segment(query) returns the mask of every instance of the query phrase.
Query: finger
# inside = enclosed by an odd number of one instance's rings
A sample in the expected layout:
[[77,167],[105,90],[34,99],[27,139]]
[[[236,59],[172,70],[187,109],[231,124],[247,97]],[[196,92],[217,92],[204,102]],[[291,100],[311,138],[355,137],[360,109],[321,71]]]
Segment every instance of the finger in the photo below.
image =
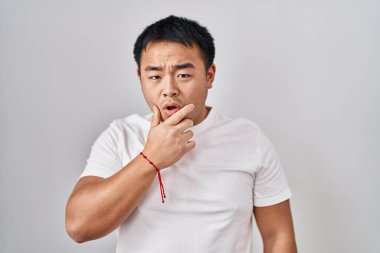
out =
[[184,117],[192,111],[195,107],[193,104],[188,104],[186,105],[171,116],[166,120],[167,124],[173,125],[177,125]]
[[189,151],[195,148],[196,144],[195,141],[188,141],[185,145],[187,151]]
[[160,112],[156,105],[153,105],[152,111],[153,109],[153,114],[151,120],[151,128],[157,126],[159,123],[160,125]]
[[181,134],[181,138],[185,141],[189,141],[193,136],[194,135],[193,131],[189,130],[187,131],[186,131],[182,133]]
[[189,119],[185,119],[181,121],[181,122],[174,126],[175,131],[182,133],[183,132],[187,129],[193,126],[194,124],[193,125],[193,120]]

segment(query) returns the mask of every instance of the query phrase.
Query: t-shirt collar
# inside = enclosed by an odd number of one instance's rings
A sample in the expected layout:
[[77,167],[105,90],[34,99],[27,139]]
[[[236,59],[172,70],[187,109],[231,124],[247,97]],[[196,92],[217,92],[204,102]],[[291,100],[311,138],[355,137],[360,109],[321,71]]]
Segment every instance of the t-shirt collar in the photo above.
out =
[[195,126],[188,128],[193,131],[194,134],[198,134],[212,127],[214,123],[216,114],[215,111],[216,110],[212,107],[208,107],[208,106],[206,107],[210,110],[209,111],[205,119],[196,125],[193,125]]

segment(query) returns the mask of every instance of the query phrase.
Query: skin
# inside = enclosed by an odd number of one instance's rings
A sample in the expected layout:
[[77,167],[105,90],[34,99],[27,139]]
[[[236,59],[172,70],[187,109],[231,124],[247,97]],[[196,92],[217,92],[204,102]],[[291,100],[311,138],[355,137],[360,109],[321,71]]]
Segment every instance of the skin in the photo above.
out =
[[258,227],[263,240],[264,249],[264,253],[297,253],[297,249],[290,205],[290,200],[285,201],[274,205],[263,207],[255,207],[253,212]]
[[[93,176],[87,176],[80,179],[74,189],[68,201],[66,209],[66,229],[71,238],[79,243],[103,237],[112,231],[128,218],[144,196],[155,178],[157,173],[155,168],[145,160],[142,156],[138,155],[117,173],[110,177],[105,179]],[[189,104],[170,117],[165,122],[161,123],[159,110],[155,107],[153,113],[147,144],[142,152],[149,157],[153,157],[151,152],[156,152],[162,160],[160,170],[175,163],[184,155],[196,146],[193,141],[188,141],[192,136],[191,130],[186,134],[182,133],[193,124],[190,120],[184,120],[185,116],[194,110],[194,106]],[[174,156],[168,158],[167,152]],[[164,137],[159,133],[165,133]],[[151,147],[150,143],[156,143]]]
[[163,105],[168,102],[176,102],[183,106],[190,103],[195,104],[195,109],[186,117],[192,119],[195,125],[199,124],[207,115],[208,111],[206,108],[205,103],[208,93],[208,89],[212,88],[216,69],[213,63],[206,73],[202,54],[198,46],[195,44],[190,48],[178,43],[165,41],[159,42],[150,42],[142,53],[141,58],[141,65],[137,72],[140,80],[142,92],[149,107],[152,108],[155,104],[160,110],[163,122],[169,117],[163,110]]
[[[206,70],[201,52],[196,44],[189,48],[179,43],[164,41],[149,43],[141,56],[140,67],[137,71],[144,97],[153,114],[146,144],[142,152],[160,169],[169,167],[178,161],[191,150],[196,147],[196,143],[190,140],[194,134],[188,128],[201,122],[205,119],[208,113],[208,109],[205,104],[208,92],[214,80],[216,69],[214,63]],[[155,178],[157,173],[154,167],[139,155],[114,175],[105,179],[93,176],[82,177],[76,185],[68,201],[66,209],[66,229],[68,233],[75,241],[80,243],[105,236],[116,228],[127,219],[142,199]],[[263,239],[265,253],[296,253],[295,239],[289,201],[271,206],[254,208],[254,215]],[[180,110],[170,116],[164,111],[163,105],[169,102],[175,102],[182,106]]]
[[[191,49],[179,43],[164,41],[148,43],[147,47],[142,53],[140,67],[137,71],[141,86],[141,90],[148,105],[153,111],[157,109],[159,110],[161,121],[166,121],[170,116],[164,110],[164,105],[169,102],[175,102],[183,106],[190,104],[194,104],[194,109],[187,115],[184,121],[190,124],[197,125],[206,118],[208,111],[205,103],[208,93],[208,89],[212,88],[212,84],[215,76],[215,64],[212,64],[206,72],[204,63],[201,52],[198,46],[194,44]],[[161,131],[155,131],[152,136],[148,141],[148,145],[147,151],[152,159],[158,164],[158,167],[166,167],[173,164],[172,158],[178,150],[168,149],[174,152],[161,152],[168,148],[171,143],[167,141],[170,133],[166,128]],[[183,134],[192,135],[191,130]],[[162,146],[164,142],[167,146]]]

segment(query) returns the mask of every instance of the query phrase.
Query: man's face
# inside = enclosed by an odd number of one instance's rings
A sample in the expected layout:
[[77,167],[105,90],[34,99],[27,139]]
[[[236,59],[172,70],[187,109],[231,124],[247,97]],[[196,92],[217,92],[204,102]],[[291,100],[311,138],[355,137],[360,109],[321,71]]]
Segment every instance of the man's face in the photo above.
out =
[[161,41],[157,42],[150,42],[142,53],[140,63],[140,70],[137,71],[139,76],[142,90],[145,99],[151,109],[155,105],[159,108],[161,115],[161,120],[164,121],[181,108],[188,104],[194,104],[195,108],[186,118],[192,119],[195,125],[201,122],[207,115],[207,110],[205,106],[208,91],[212,86],[215,74],[215,64],[211,65],[207,72],[206,72],[204,63],[200,49],[195,43],[192,47],[187,47],[179,43],[166,41]]

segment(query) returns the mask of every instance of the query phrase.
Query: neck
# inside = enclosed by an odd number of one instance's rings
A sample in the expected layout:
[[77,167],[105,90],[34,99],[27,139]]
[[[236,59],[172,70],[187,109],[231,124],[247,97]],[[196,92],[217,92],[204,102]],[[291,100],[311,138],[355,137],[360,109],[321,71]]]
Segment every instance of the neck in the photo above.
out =
[[197,125],[202,122],[206,118],[208,114],[211,109],[211,107],[207,106],[206,105],[204,109],[201,113],[201,115],[200,119],[195,122],[194,121],[194,125]]

